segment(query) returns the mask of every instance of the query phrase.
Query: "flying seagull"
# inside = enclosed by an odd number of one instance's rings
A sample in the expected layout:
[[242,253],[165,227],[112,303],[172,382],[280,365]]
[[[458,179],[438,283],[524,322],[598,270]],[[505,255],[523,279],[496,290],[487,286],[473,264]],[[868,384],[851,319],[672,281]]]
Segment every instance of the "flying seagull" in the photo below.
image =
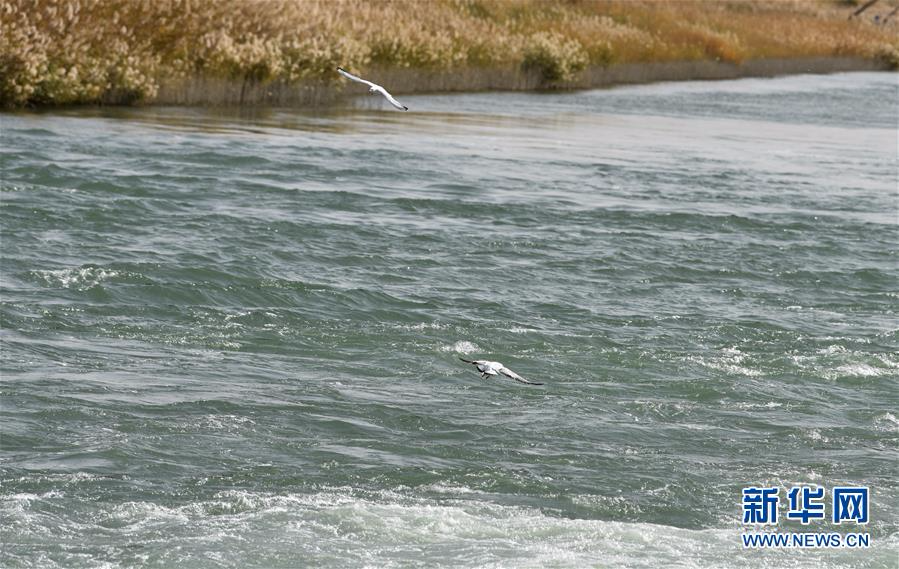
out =
[[524,384],[533,385],[543,385],[543,383],[533,382],[525,379],[511,370],[505,367],[502,363],[498,362],[483,360],[470,361],[460,357],[463,362],[475,365],[480,373],[482,378],[486,378],[489,376],[494,376],[499,373]]
[[340,67],[336,68],[340,74],[349,79],[369,86],[369,93],[374,94],[379,93],[385,97],[388,101],[388,102],[399,110],[408,111],[408,108],[400,103],[385,89],[381,86],[351,74]]

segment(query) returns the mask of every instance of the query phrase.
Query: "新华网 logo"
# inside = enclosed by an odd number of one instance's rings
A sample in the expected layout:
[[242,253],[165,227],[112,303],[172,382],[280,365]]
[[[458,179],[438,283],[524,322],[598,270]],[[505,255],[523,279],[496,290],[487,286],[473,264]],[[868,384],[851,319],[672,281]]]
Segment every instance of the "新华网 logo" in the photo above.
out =
[[[833,488],[829,495],[824,487],[814,486],[797,486],[786,488],[782,500],[780,487],[749,486],[742,489],[742,521],[744,525],[767,526],[767,531],[742,533],[743,546],[747,548],[834,547],[869,547],[870,537],[868,533],[808,532],[775,532],[769,527],[779,525],[783,509],[783,518],[806,526],[814,522],[821,523],[866,525],[869,521],[870,503],[869,487],[838,486]],[[827,517],[828,506],[830,513]]]

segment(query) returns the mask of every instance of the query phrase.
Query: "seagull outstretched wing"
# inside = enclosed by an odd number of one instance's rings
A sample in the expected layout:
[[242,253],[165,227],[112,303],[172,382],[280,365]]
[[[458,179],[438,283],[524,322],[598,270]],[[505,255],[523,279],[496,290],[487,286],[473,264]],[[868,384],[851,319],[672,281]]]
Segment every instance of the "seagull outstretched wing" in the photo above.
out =
[[337,70],[340,74],[349,79],[355,82],[361,83],[373,88],[379,88],[381,87],[369,81],[360,78],[348,72],[340,67],[338,67]]
[[400,103],[385,89],[381,86],[356,76],[339,67],[336,69],[341,75],[355,82],[358,82],[369,86],[371,90],[379,93],[386,98],[391,105],[400,110],[408,111],[408,108]]
[[535,382],[527,380],[522,377],[513,371],[503,366],[498,371],[502,374],[510,378],[522,383],[530,385],[543,385],[543,383]]
[[400,103],[389,93],[382,87],[376,85],[375,89],[383,95],[388,101],[392,105],[396,108],[400,110],[408,111],[408,108]]

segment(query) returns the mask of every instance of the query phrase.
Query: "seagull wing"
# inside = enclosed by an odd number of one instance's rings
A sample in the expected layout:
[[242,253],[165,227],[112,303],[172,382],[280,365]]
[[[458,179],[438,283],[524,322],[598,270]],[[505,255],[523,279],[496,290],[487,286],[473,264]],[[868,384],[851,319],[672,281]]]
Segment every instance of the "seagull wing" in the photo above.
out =
[[349,79],[355,82],[361,83],[369,86],[375,88],[382,89],[381,87],[369,81],[360,78],[346,71],[340,67],[338,67],[337,70],[340,74]]
[[395,107],[400,110],[408,111],[408,108],[400,103],[389,93],[382,87],[378,86],[375,86],[375,89],[383,95],[387,99],[389,103]]
[[460,357],[459,359],[464,362],[476,365],[480,365],[486,363],[486,361],[484,360],[468,360]]
[[510,378],[522,383],[530,385],[543,385],[543,383],[535,382],[530,381],[525,379],[513,371],[503,366],[498,371],[502,374]]

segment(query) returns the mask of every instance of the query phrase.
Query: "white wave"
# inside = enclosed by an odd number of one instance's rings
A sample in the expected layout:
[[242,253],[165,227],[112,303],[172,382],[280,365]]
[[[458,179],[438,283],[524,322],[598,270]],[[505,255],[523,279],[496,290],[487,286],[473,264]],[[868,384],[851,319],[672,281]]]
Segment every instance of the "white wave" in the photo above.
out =
[[812,354],[790,354],[790,359],[799,370],[832,381],[850,378],[874,378],[895,375],[899,369],[899,359],[894,354],[870,352],[861,350],[852,350],[840,344],[833,344],[824,348],[818,349]]
[[424,486],[421,488],[427,491],[445,495],[450,495],[454,496],[484,494],[484,491],[456,484],[450,484],[442,482],[437,482]]
[[734,404],[733,407],[737,409],[755,411],[755,410],[774,409],[783,407],[783,404],[775,401],[770,401],[768,402],[739,402]]
[[509,332],[517,334],[523,334],[536,332],[540,332],[539,330],[531,328],[521,327],[513,327],[508,329]]
[[[29,539],[19,534],[22,527],[14,522],[6,532],[11,550],[6,553],[22,559],[22,552],[14,551],[27,542],[27,555],[35,563],[18,563],[22,566],[67,567],[125,567],[134,565],[134,552],[139,550],[143,566],[196,566],[215,557],[217,566],[260,566],[278,559],[302,560],[307,567],[577,567],[603,566],[631,568],[670,567],[722,568],[739,566],[842,567],[863,560],[874,562],[891,559],[890,538],[864,551],[771,551],[741,550],[738,525],[695,530],[648,523],[560,517],[536,508],[499,504],[468,492],[442,494],[439,499],[427,498],[406,487],[369,492],[347,487],[323,488],[311,493],[266,493],[235,489],[220,492],[206,499],[179,504],[134,501],[112,505],[85,499],[74,508],[54,509],[50,515],[33,512],[40,522],[63,524],[64,531]],[[583,496],[577,501],[584,505],[605,505],[618,510],[617,499]],[[95,552],[89,563],[77,554],[86,534]],[[2,512],[6,518],[22,515],[8,510]]]
[[875,418],[874,422],[877,430],[896,433],[899,433],[899,419],[891,413],[888,412]]
[[441,346],[439,351],[449,352],[453,352],[467,354],[481,351],[480,347],[473,343],[468,341],[458,341],[450,346],[449,345]]
[[801,429],[800,432],[803,437],[814,443],[827,443],[830,439],[822,434],[818,429]]
[[878,377],[892,372],[886,369],[872,366],[867,364],[859,363],[841,365],[824,375],[829,379],[836,379],[842,377],[854,377],[863,378]]
[[177,432],[202,432],[211,431],[232,434],[240,432],[255,430],[256,422],[248,417],[229,414],[208,414],[201,417],[177,422],[172,425],[172,429]]
[[848,352],[847,348],[838,344],[834,344],[819,350],[816,352],[821,355],[827,355],[844,354]]
[[692,361],[710,369],[718,370],[730,375],[739,375],[753,377],[757,377],[763,375],[760,370],[743,365],[747,357],[745,353],[734,347],[721,349],[720,354],[712,357],[692,356],[685,359],[688,361]]
[[833,380],[844,378],[872,378],[895,375],[899,367],[899,361],[886,354],[873,354],[865,352],[844,350],[846,351],[836,351],[830,354],[836,357],[826,358],[822,361],[815,362],[821,371],[823,377]]
[[69,289],[75,289],[81,291],[87,290],[107,280],[117,277],[122,274],[118,271],[97,267],[87,266],[76,268],[53,270],[35,271],[35,275],[51,286],[58,286]]
[[400,324],[391,326],[391,328],[403,330],[418,331],[447,329],[449,325],[438,322],[420,322],[422,323],[410,324]]

